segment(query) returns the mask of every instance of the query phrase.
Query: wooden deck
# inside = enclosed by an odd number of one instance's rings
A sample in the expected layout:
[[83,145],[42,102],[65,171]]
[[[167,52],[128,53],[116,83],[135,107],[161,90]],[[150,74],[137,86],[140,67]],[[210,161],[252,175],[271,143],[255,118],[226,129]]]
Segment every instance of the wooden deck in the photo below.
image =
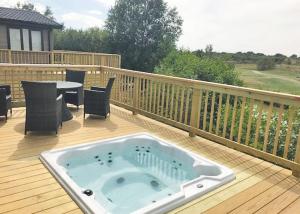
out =
[[198,137],[192,138],[188,137],[188,133],[139,115],[133,116],[130,112],[118,107],[113,106],[111,116],[106,120],[94,119],[90,118],[83,120],[82,111],[74,112],[74,120],[65,123],[57,136],[53,135],[30,134],[23,136],[25,108],[14,109],[12,118],[6,123],[0,119],[0,213],[14,213],[18,214],[33,213],[83,213],[38,159],[38,155],[43,151],[72,145],[87,142],[92,140],[109,138],[139,132],[149,132],[208,158],[233,169],[236,174],[236,180],[187,204],[172,211],[171,213],[258,213],[299,213],[300,207],[300,180],[291,175],[291,171],[215,143]]

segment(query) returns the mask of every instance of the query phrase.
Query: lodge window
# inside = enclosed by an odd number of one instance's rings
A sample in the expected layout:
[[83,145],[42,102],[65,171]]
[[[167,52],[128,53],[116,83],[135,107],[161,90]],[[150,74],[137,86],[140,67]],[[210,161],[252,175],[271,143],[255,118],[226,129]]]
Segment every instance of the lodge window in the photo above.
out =
[[9,36],[10,42],[10,48],[13,50],[22,50],[21,43],[21,38],[20,29],[11,28],[10,27],[9,32],[10,38]]
[[41,31],[31,31],[31,36],[32,40],[31,38],[32,44],[32,51],[40,51],[42,50],[42,46]]
[[28,51],[30,50],[29,39],[29,30],[27,29],[22,29],[23,37],[23,50]]
[[24,29],[16,28],[9,28],[10,50],[21,50],[30,51],[28,50],[37,51],[42,51],[42,35],[41,31],[35,30]]

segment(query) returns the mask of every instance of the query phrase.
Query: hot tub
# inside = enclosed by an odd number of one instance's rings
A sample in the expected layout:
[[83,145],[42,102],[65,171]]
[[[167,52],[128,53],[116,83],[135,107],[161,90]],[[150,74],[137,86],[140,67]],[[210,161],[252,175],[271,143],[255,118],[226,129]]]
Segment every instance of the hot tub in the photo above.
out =
[[236,178],[231,170],[193,153],[148,134],[141,133],[139,134],[126,136],[83,144],[62,149],[48,151],[42,153],[40,157],[43,162],[85,213],[120,213],[124,214],[129,213],[163,213],[204,194]]

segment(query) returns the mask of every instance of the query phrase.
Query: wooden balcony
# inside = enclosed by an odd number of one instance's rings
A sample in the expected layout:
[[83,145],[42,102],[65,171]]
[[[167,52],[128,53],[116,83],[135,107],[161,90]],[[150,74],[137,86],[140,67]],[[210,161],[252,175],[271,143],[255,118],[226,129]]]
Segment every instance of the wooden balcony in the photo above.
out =
[[89,118],[84,121],[81,108],[78,112],[74,109],[74,119],[65,123],[57,136],[34,133],[24,136],[25,108],[13,108],[13,116],[6,122],[0,120],[0,213],[82,213],[77,206],[38,159],[38,155],[43,151],[91,141],[140,132],[147,132],[151,133],[233,169],[236,175],[236,180],[217,189],[171,212],[172,213],[255,213],[298,213],[300,206],[300,179],[291,174],[299,176],[300,166],[300,155],[299,118],[300,96],[290,95],[184,79],[144,73],[103,66],[63,65],[23,65],[1,64],[0,69],[0,83],[11,84],[15,106],[22,106],[24,97],[20,84],[20,80],[63,80],[66,69],[78,69],[87,71],[85,84],[87,88],[93,85],[105,85],[109,76],[117,76],[112,95],[112,115],[106,120]]

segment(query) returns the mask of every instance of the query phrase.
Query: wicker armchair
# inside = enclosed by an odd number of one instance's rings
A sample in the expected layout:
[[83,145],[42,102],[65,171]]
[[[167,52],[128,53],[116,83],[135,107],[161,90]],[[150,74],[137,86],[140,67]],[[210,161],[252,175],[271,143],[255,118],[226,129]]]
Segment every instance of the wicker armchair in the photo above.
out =
[[11,89],[9,85],[0,85],[0,116],[5,116],[6,121],[7,120],[7,116],[8,110],[10,110],[10,114],[12,114],[11,94]]
[[91,87],[91,90],[84,90],[84,117],[85,119],[85,114],[91,114],[96,115],[103,116],[106,118],[108,113],[110,113],[110,97],[111,91],[115,77],[110,78],[106,87],[107,88],[95,87]]
[[[78,90],[67,91],[65,92],[64,97],[65,102],[68,103],[72,104],[77,106],[77,110],[81,104],[82,105],[84,100],[83,97],[83,85],[82,87],[77,89]],[[81,83],[82,85],[84,84],[85,72],[86,71],[75,71],[67,70],[66,72],[66,76],[65,80],[67,81]]]
[[50,83],[34,82],[22,81],[22,85],[24,90],[26,105],[26,107],[25,136],[27,133],[27,131],[55,131],[57,135],[58,128],[61,124],[62,127],[62,95],[57,97],[57,92],[56,83]]

